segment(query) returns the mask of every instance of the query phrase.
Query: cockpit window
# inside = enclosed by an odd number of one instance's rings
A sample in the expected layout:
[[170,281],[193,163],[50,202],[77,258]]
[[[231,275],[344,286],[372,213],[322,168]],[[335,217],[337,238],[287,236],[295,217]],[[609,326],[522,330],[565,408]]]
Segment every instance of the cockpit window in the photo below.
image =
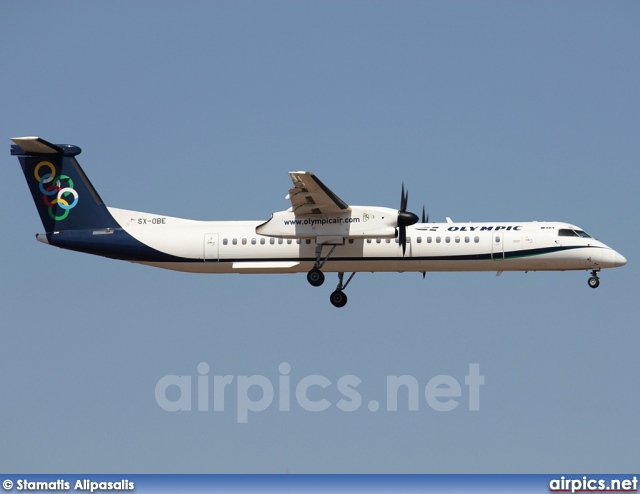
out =
[[562,237],[573,237],[592,238],[589,234],[584,231],[580,230],[566,229],[561,229],[558,231],[558,235]]

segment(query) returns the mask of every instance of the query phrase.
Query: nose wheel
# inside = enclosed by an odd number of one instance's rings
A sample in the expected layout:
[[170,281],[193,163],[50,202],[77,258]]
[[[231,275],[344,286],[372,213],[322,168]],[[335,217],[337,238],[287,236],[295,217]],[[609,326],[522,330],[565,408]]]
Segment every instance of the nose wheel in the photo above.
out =
[[600,283],[599,277],[598,276],[598,272],[594,269],[591,273],[592,276],[588,279],[588,283],[589,287],[594,288],[594,289],[599,287]]

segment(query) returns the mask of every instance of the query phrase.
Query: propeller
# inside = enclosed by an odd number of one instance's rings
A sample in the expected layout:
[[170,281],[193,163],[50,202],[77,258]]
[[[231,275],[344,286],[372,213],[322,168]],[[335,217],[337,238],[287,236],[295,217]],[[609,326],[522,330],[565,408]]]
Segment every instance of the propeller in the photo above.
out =
[[419,220],[418,216],[413,213],[407,211],[408,197],[408,191],[405,192],[404,183],[402,185],[400,211],[399,209],[397,222],[399,233],[398,237],[400,245],[402,246],[403,255],[405,255],[407,239],[406,234],[406,227],[410,226],[418,222]]
[[[423,204],[421,223],[428,223],[429,217],[425,212],[425,207]],[[423,271],[422,274],[423,279],[425,279],[426,276],[426,272]]]
[[427,223],[429,222],[429,218],[428,214],[425,214],[425,207],[423,204],[422,215],[421,223]]

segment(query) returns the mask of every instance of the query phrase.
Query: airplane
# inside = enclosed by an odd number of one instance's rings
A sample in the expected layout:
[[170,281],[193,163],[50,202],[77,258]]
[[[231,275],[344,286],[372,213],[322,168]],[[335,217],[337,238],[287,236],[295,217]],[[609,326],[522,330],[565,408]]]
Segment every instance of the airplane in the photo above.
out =
[[[326,272],[338,273],[338,285],[329,298],[334,307],[344,307],[348,300],[344,291],[357,272],[419,272],[469,271],[542,271],[591,270],[588,286],[598,288],[600,269],[624,266],[627,261],[622,255],[574,225],[562,222],[454,222],[448,217],[446,223],[429,222],[423,207],[422,219],[407,210],[408,193],[402,184],[400,209],[350,205],[341,199],[312,173],[304,171],[289,172],[292,184],[286,197],[292,204],[288,209],[274,213],[265,221],[201,221],[115,208],[106,206],[76,159],[82,149],[70,144],[53,144],[38,137],[12,138],[11,154],[18,157],[45,231],[36,235],[38,241],[62,248],[181,272],[265,274],[306,272],[308,282],[316,288],[323,284]],[[351,273],[345,282],[344,273]]]

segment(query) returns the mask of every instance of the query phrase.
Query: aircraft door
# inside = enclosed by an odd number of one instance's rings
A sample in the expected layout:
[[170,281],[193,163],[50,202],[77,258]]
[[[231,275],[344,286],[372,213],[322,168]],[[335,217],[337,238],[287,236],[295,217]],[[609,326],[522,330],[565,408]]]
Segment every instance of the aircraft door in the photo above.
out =
[[219,261],[219,238],[218,234],[212,234],[205,234],[204,239],[204,261]]
[[492,237],[493,238],[492,243],[492,260],[504,260],[504,236],[503,232],[493,232]]

